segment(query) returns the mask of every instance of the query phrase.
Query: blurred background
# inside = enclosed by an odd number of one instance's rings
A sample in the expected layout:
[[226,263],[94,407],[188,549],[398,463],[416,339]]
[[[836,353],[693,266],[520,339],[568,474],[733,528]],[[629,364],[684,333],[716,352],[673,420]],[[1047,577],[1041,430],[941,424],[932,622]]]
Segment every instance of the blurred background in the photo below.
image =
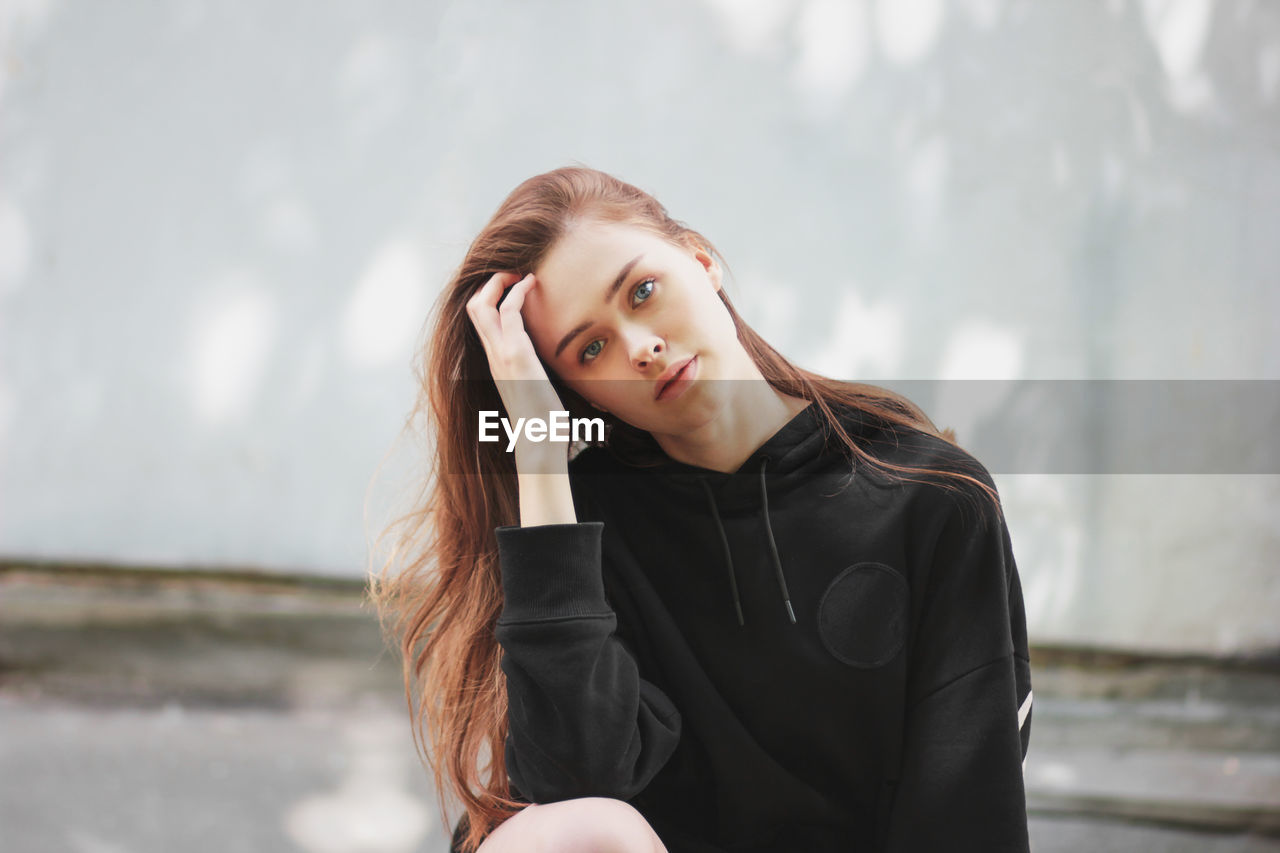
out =
[[[19,851],[283,850],[444,852],[447,834],[409,733],[397,658],[362,598],[374,538],[421,476],[422,444],[402,428],[416,392],[411,366],[426,313],[472,238],[507,193],[531,174],[579,162],[645,188],[715,243],[730,264],[729,292],[746,320],[799,365],[833,376],[902,388],[990,467],[1000,489],[1027,600],[1037,707],[1027,777],[1035,850],[1280,850],[1280,470],[1273,438],[1280,410],[1280,5],[1264,0],[701,0],[689,2],[274,2],[7,0],[0,16],[0,849]],[[1037,427],[1061,425],[1087,461],[1005,452],[1041,430],[1010,430],[1029,410]],[[1098,390],[1085,417],[1019,391],[1067,382]],[[1155,455],[1131,462],[1134,437]],[[1154,405],[1122,405],[1152,388]]]

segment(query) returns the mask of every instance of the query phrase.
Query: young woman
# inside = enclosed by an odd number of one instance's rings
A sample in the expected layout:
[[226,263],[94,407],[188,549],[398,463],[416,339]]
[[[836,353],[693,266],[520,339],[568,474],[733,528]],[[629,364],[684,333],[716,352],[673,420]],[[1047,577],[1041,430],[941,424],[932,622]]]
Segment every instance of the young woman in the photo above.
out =
[[[452,840],[456,851],[806,851],[1027,850],[1022,768],[1030,731],[1030,673],[1020,584],[995,485],[986,470],[908,400],[879,387],[828,379],[793,366],[741,320],[724,291],[717,251],[641,190],[592,169],[565,168],[531,178],[511,193],[471,246],[440,301],[423,359],[419,405],[434,434],[434,474],[416,511],[400,520],[397,548],[375,591],[400,638],[416,732],[441,790],[466,807]],[[500,412],[510,425],[558,412],[602,419],[606,431],[570,458],[571,444],[530,439],[481,441],[481,412]]]

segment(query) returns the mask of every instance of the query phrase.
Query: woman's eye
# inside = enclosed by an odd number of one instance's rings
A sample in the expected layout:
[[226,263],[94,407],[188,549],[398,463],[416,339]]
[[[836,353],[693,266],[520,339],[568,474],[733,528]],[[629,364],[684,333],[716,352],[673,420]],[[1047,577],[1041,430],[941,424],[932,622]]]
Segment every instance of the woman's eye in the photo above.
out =
[[[632,301],[633,306],[646,301],[652,295],[656,279],[648,278],[639,283],[633,292]],[[587,363],[599,355],[603,347],[603,340],[597,339],[588,344],[580,355],[580,363]]]

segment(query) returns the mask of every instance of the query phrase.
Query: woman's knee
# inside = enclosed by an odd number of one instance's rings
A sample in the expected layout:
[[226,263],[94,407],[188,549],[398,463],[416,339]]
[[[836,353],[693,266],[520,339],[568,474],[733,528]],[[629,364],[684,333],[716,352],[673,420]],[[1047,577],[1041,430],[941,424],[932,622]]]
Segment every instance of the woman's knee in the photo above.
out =
[[530,806],[500,825],[480,847],[477,853],[666,853],[666,849],[650,825],[635,808],[621,800],[599,797],[590,797]]

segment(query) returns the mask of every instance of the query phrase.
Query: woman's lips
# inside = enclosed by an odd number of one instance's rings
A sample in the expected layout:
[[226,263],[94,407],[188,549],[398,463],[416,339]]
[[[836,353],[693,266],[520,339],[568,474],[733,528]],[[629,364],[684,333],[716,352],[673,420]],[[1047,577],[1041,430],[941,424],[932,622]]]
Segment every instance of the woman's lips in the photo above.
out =
[[663,386],[656,398],[659,401],[674,399],[684,393],[691,384],[697,373],[697,357],[695,356],[688,361],[667,384]]

